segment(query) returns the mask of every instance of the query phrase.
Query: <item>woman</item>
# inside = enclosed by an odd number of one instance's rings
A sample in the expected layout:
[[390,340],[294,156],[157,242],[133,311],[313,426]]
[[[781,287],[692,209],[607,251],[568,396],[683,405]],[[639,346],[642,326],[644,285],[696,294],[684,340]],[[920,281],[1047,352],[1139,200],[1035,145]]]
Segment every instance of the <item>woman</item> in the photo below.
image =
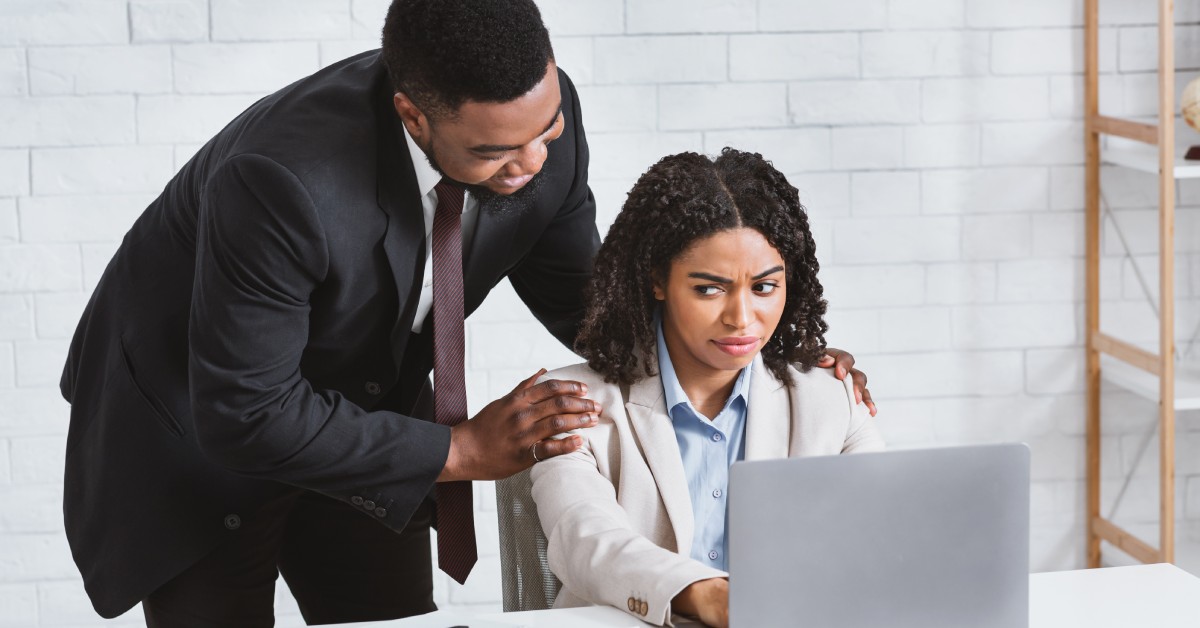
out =
[[664,158],[639,179],[600,249],[589,293],[589,309],[575,349],[588,361],[546,376],[583,382],[603,411],[596,426],[571,437],[583,439],[580,450],[536,464],[531,471],[532,493],[548,543],[548,564],[563,583],[556,607],[593,603],[614,605],[654,624],[668,623],[672,612],[696,617],[709,625],[726,626],[728,611],[725,511],[729,464],[737,460],[822,455],[881,449],[883,444],[865,406],[856,403],[852,387],[818,366],[824,354],[826,325],[813,238],[795,188],[760,155],[727,149],[715,160],[689,152]]

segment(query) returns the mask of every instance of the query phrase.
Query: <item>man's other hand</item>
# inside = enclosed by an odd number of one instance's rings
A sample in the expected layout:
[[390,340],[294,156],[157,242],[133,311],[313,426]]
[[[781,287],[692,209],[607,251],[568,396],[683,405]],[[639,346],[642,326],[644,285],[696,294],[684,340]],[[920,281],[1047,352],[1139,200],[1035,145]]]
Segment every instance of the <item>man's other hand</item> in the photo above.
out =
[[835,376],[840,380],[844,380],[847,374],[851,375],[857,403],[866,403],[871,416],[877,415],[877,409],[867,388],[867,375],[863,372],[854,368],[855,358],[848,352],[830,347],[826,349],[826,355],[818,361],[817,366],[823,368],[833,368]]
[[454,426],[451,431],[450,453],[438,481],[491,480],[506,478],[531,466],[537,461],[572,452],[582,446],[582,437],[570,435],[560,439],[552,438],[574,429],[595,426],[601,409],[599,405],[585,397],[588,388],[581,382],[565,380],[551,380],[535,383],[546,371],[542,368],[503,397],[490,403],[472,419]]

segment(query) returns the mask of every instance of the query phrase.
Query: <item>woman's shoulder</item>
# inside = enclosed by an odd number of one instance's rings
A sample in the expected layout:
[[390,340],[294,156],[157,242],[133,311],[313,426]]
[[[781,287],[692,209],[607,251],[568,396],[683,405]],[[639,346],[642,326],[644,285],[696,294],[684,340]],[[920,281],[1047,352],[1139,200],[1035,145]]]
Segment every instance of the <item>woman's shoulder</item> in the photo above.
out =
[[619,400],[623,403],[625,394],[620,384],[607,382],[601,374],[591,368],[585,363],[579,363],[555,369],[546,373],[538,381],[544,381],[550,379],[575,381],[582,383],[587,386],[588,391],[586,396],[606,407]]
[[850,377],[840,380],[836,377],[832,368],[813,367],[805,371],[793,364],[788,367],[792,382],[791,388],[800,396],[816,397],[830,402],[841,403],[849,402],[850,407],[854,405],[854,393],[852,381]]
[[539,381],[551,379],[576,381],[586,385],[590,390],[610,386],[617,386],[606,382],[601,374],[589,367],[587,363],[578,363],[557,368],[547,372]]

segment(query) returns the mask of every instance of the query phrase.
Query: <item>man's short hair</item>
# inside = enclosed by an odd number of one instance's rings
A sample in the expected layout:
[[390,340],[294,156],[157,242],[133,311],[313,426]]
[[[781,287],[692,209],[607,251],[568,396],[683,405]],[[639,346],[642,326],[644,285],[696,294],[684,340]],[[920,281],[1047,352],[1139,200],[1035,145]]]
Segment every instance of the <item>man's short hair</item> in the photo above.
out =
[[538,9],[532,0],[393,0],[386,17],[382,39],[382,55],[394,89],[406,94],[430,119],[453,115],[464,102],[509,102],[527,93],[544,78],[547,65],[554,58],[549,36]]

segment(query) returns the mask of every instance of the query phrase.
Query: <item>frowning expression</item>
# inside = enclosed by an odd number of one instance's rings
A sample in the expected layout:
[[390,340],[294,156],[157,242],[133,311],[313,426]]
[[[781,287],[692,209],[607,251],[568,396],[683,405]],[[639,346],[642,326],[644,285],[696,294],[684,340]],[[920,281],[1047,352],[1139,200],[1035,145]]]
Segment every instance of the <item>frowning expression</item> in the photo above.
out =
[[682,380],[689,374],[714,375],[716,371],[736,372],[752,362],[774,333],[783,313],[786,300],[786,276],[784,260],[759,231],[741,227],[720,232],[694,242],[672,262],[666,280],[654,282],[654,297],[661,301],[664,338],[677,373]]

